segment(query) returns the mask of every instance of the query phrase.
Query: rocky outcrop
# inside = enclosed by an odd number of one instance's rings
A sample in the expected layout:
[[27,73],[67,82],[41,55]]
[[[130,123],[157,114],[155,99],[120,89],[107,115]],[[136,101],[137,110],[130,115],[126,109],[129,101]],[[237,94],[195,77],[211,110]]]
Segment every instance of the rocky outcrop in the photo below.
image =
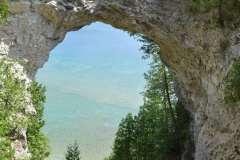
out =
[[[214,11],[200,15],[192,16],[186,12],[186,7],[191,1],[173,0],[110,0],[106,1],[100,0],[27,0],[9,1],[11,14],[5,24],[1,26],[0,36],[7,42],[12,43],[9,52],[9,56],[21,58],[25,62],[24,65],[28,72],[28,78],[33,78],[38,68],[41,68],[48,59],[49,52],[59,43],[63,40],[66,33],[70,31],[77,30],[96,21],[100,21],[111,25],[116,28],[129,31],[142,33],[150,37],[158,43],[161,49],[161,58],[171,70],[180,87],[179,96],[184,102],[186,107],[191,113],[193,118],[192,127],[192,132],[195,144],[195,159],[201,160],[210,159],[240,159],[240,118],[239,114],[240,107],[231,108],[222,104],[224,84],[222,79],[227,73],[230,68],[232,63],[240,54],[240,46],[239,42],[240,34],[238,25],[223,29],[216,27],[209,27],[209,23],[214,26],[212,15]],[[219,44],[220,40],[228,40],[231,45],[226,51],[222,51]]]

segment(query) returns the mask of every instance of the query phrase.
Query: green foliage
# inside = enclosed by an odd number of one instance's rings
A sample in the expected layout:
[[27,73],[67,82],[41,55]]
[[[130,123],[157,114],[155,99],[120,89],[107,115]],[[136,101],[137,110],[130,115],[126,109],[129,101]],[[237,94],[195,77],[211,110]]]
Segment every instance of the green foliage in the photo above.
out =
[[200,6],[206,8],[204,9],[209,9],[211,6],[212,8],[213,2],[212,0],[196,0],[192,2],[191,2],[189,6],[187,7],[187,11],[189,11],[191,13],[195,14],[201,11],[202,7],[201,9]]
[[70,145],[66,148],[68,149],[67,152],[66,154],[65,152],[65,156],[66,160],[80,160],[81,159],[80,154],[80,150],[78,148],[78,144],[76,140],[75,141],[73,145],[72,144],[68,144]]
[[147,84],[145,87],[146,91],[141,93],[144,97],[144,104],[140,108],[139,114],[133,117],[130,113],[121,121],[113,146],[111,155],[105,159],[112,160],[125,160],[142,159],[146,160],[165,159],[171,159],[178,160],[180,155],[184,150],[184,145],[189,129],[189,117],[188,113],[183,106],[178,103],[174,92],[173,81],[173,77],[171,73],[161,61],[159,57],[160,50],[156,43],[146,36],[139,34],[130,34],[145,44],[141,48],[145,54],[142,58],[147,58],[152,57],[153,62],[149,64],[151,68],[148,72],[144,74]]
[[221,50],[223,51],[228,50],[226,49],[230,46],[230,42],[227,40],[221,40],[219,43]]
[[18,64],[17,61],[10,60],[8,57],[0,59],[0,159],[10,159],[14,156],[14,151],[11,145],[10,141],[12,137],[12,133],[20,131],[21,128],[25,128],[27,125],[27,121],[26,123],[27,118],[20,115],[25,113],[25,106],[27,106],[26,98],[25,85],[25,79],[21,79],[18,77],[16,77],[16,74],[21,74],[14,66]]
[[144,53],[145,54],[141,57],[144,59],[150,58],[151,56],[151,55],[160,53],[160,49],[158,45],[150,38],[142,34],[138,33],[134,33],[128,32],[131,37],[135,37],[133,38],[138,40],[137,41],[144,43],[143,44],[141,48],[139,49],[142,50]]
[[7,18],[8,18],[9,14],[9,4],[7,3],[1,3],[0,6],[0,17],[1,23],[4,23]]
[[238,59],[233,65],[231,70],[230,70],[228,74],[224,79],[226,83],[226,86],[224,92],[225,96],[224,97],[224,102],[229,105],[231,106],[235,106],[236,104],[240,99],[240,59]]
[[[5,57],[5,58],[0,59],[0,159],[6,160],[13,159],[14,154],[14,150],[11,146],[11,139],[13,139],[14,134],[18,132],[23,128],[28,128],[27,134],[28,140],[28,147],[32,154],[31,159],[37,160],[41,160],[47,157],[50,153],[46,151],[48,148],[48,141],[47,139],[40,130],[44,126],[44,121],[42,120],[43,112],[43,104],[45,101],[45,97],[44,93],[46,88],[40,85],[34,80],[29,88],[26,87],[25,78],[20,78],[25,72],[16,69],[17,64],[20,66],[18,60],[13,60],[9,58]],[[28,99],[30,96],[28,92],[31,94],[32,103],[38,113],[33,117],[28,113],[26,108],[29,104]]]
[[114,145],[113,151],[115,153],[111,155],[110,159],[113,160],[130,160],[133,155],[132,152],[132,147],[134,139],[133,131],[135,130],[135,122],[133,118],[131,113],[130,113],[125,117],[127,118],[122,119],[121,123],[119,124],[119,128],[116,134],[116,137],[113,145]]
[[0,141],[0,159],[3,160],[8,160],[13,158],[14,152],[14,151],[11,147],[10,139],[8,138],[6,139],[5,137],[5,139]]
[[198,9],[196,3],[192,2],[186,9],[186,11],[191,13],[194,14],[198,13]]
[[36,160],[42,160],[47,157],[48,157],[50,153],[49,150],[49,141],[47,137],[42,133],[41,128],[44,126],[45,122],[43,119],[44,103],[46,101],[46,97],[45,94],[46,88],[40,84],[34,79],[31,84],[31,85],[28,89],[28,90],[31,94],[31,98],[33,106],[36,109],[36,113],[37,112],[35,116],[30,118],[28,124],[27,136],[28,138],[28,147],[32,155],[31,159]]
[[194,0],[194,1],[190,3],[191,4],[187,7],[187,11],[188,11],[194,14],[199,13],[212,11],[210,10],[216,10],[219,12],[214,12],[213,18],[217,20],[218,24],[222,27],[228,23],[233,23],[238,20],[240,13],[240,1],[238,0]]

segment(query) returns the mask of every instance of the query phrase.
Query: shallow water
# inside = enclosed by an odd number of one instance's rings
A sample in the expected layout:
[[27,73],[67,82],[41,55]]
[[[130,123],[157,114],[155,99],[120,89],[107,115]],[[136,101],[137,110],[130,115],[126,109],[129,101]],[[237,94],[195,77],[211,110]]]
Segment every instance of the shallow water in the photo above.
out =
[[139,50],[141,44],[132,38],[125,32],[112,28],[111,26],[100,23],[95,23],[90,26],[84,28],[76,32],[72,32],[68,33],[64,41],[51,52],[49,60],[37,74],[37,80],[47,86],[47,99],[44,116],[46,123],[43,130],[50,139],[50,144],[52,151],[48,160],[53,160],[64,159],[64,154],[69,143],[73,143],[76,138],[82,153],[83,160],[101,160],[111,152],[110,146],[112,145],[118,125],[122,119],[130,112],[136,114],[140,105],[143,103],[142,96],[138,93],[144,90],[145,81],[142,74],[147,71],[149,61],[141,59],[141,53]]

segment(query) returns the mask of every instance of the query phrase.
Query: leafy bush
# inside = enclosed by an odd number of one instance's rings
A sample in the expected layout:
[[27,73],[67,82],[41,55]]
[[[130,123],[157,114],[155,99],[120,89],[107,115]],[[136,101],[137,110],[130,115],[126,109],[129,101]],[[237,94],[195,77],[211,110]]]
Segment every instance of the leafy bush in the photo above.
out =
[[[43,115],[43,104],[45,101],[45,97],[44,93],[46,88],[40,85],[34,80],[28,88],[26,86],[26,80],[24,76],[25,74],[23,71],[18,69],[21,65],[19,64],[18,60],[13,60],[7,57],[4,58],[0,59],[0,159],[7,160],[12,159],[14,155],[14,148],[11,147],[11,139],[14,139],[13,136],[24,128],[27,128],[28,147],[32,155],[31,159],[37,160],[41,160],[45,158],[49,155],[48,148],[48,140],[46,136],[39,130],[43,127],[44,123],[42,119]],[[30,99],[37,112],[37,113],[33,118],[28,111],[29,101]]]
[[[10,111],[8,113],[8,107],[6,103],[5,101],[4,103],[4,98],[5,97],[1,98],[3,93],[4,95],[10,89],[11,92],[11,87],[10,85],[8,90],[8,88],[5,88],[6,84],[6,77],[10,77],[14,76],[12,74],[8,72],[8,69],[11,65],[8,66],[8,65],[4,63],[4,60],[7,60],[3,58],[3,59],[0,60],[0,83],[1,88],[0,93],[0,135],[0,159],[5,160],[12,159],[12,156],[13,158],[15,152],[11,145],[10,137],[6,135],[12,131],[14,127],[12,124],[9,124],[9,115],[11,114]],[[4,3],[0,4],[0,18],[2,21],[2,23],[7,19],[8,15],[9,6],[6,4],[2,4]],[[12,81],[13,85],[14,87],[14,83]],[[6,69],[7,71],[5,74]],[[17,86],[20,88],[22,87]],[[10,76],[7,75],[10,74]]]
[[0,59],[0,159],[11,159],[14,154],[14,150],[11,146],[11,140],[13,136],[12,133],[18,132],[23,128],[27,128],[27,120],[26,116],[24,116],[26,107],[28,104],[26,100],[27,95],[26,90],[25,79],[15,75],[19,75],[23,74],[15,67],[20,64],[15,60],[15,61],[6,57]]
[[4,23],[4,21],[8,18],[9,14],[9,7],[8,3],[0,3],[0,18],[2,23]]
[[80,150],[77,148],[79,147],[77,142],[76,139],[73,145],[71,144],[70,143],[68,147],[67,148],[67,153],[65,155],[66,160],[80,160],[81,159],[80,154]]

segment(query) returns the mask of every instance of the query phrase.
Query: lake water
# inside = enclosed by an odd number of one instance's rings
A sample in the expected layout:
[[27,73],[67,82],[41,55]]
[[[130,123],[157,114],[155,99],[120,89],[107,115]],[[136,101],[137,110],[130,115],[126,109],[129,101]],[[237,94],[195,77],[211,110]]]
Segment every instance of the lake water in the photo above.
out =
[[143,75],[149,68],[148,66],[149,60],[141,60],[142,53],[138,50],[143,45],[132,38],[125,32],[115,29],[110,26],[99,22],[83,28],[76,32],[72,32],[68,33],[64,41],[52,50],[48,61],[43,68],[39,70],[36,76],[37,80],[46,86],[47,90],[46,94],[47,99],[44,116],[46,123],[43,130],[50,139],[50,144],[52,151],[48,160],[59,160],[64,159],[64,153],[66,152],[68,144],[72,143],[77,140],[82,151],[81,154],[83,160],[101,160],[112,152],[110,147],[113,142],[118,125],[122,119],[130,112],[136,114],[138,111],[139,106],[143,104],[142,96],[138,93],[144,90],[145,82]]

